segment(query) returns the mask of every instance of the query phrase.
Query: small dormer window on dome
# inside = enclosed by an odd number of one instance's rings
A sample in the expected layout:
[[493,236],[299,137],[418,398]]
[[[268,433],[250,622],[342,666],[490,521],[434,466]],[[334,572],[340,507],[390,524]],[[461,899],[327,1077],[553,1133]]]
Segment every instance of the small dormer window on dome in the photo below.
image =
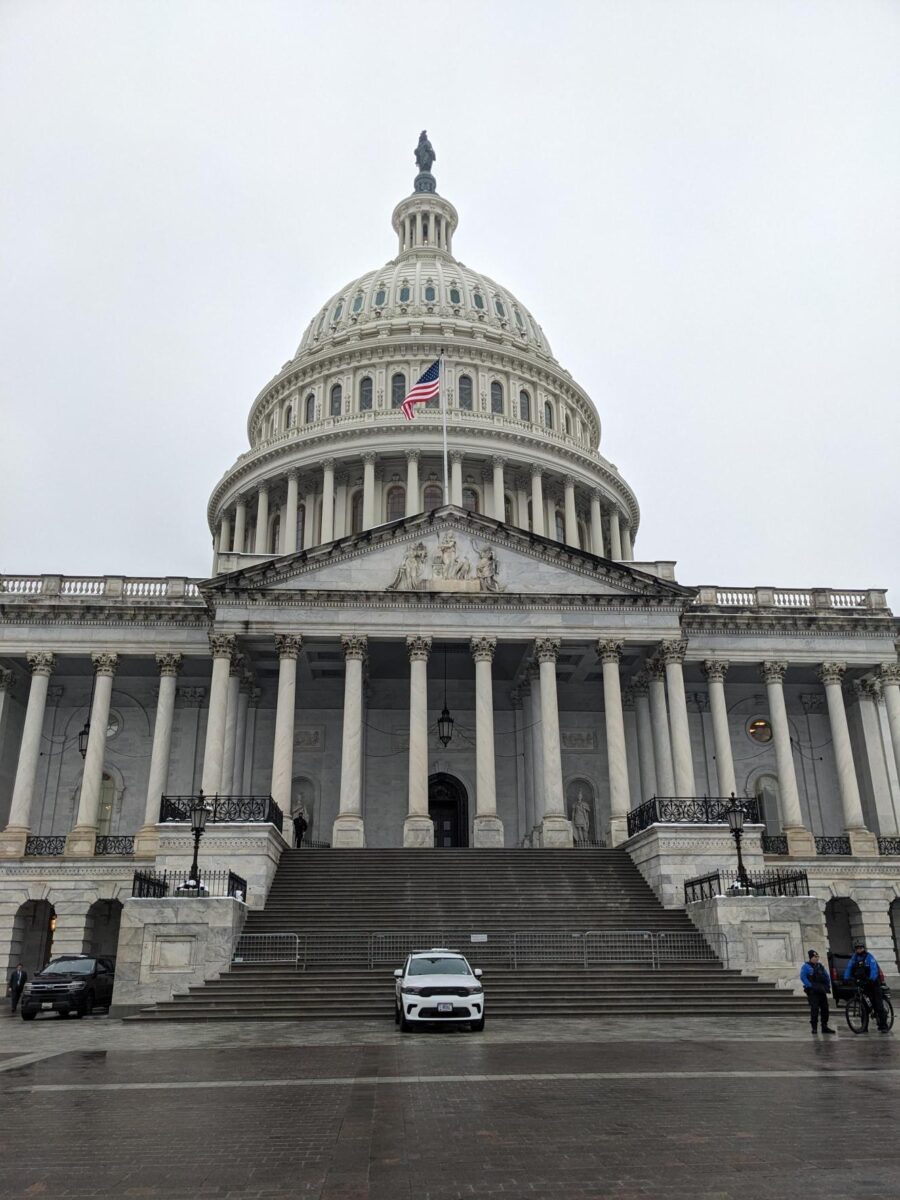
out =
[[364,302],[364,296],[362,292],[358,293],[353,302],[352,311],[354,314],[358,314],[362,309]]
[[335,323],[341,318],[343,311],[343,300],[339,300],[335,307],[333,316],[333,320]]
[[409,302],[411,294],[410,286],[404,282],[401,286],[398,293],[398,303],[405,304]]
[[506,314],[505,307],[499,297],[494,297],[494,305],[496,314],[502,319],[506,319]]
[[436,298],[436,291],[433,284],[430,283],[426,285],[424,292],[424,298],[427,303],[433,303]]
[[457,306],[461,305],[462,299],[460,289],[456,286],[451,286],[449,293],[449,297],[451,305]]
[[386,290],[382,284],[376,292],[374,300],[375,307],[382,308],[386,301]]
[[484,298],[480,292],[477,291],[473,293],[473,303],[476,309],[483,311],[485,308]]

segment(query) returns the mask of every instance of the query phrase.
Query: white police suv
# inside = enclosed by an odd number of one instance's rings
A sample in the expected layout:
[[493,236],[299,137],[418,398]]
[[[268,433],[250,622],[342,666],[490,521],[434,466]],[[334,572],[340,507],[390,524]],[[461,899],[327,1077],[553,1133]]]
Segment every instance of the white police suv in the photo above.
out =
[[428,1022],[468,1023],[474,1032],[484,1029],[484,993],[480,980],[481,970],[473,970],[463,955],[450,949],[434,948],[410,954],[403,968],[395,970],[395,1021],[403,1031],[408,1031],[416,1024]]

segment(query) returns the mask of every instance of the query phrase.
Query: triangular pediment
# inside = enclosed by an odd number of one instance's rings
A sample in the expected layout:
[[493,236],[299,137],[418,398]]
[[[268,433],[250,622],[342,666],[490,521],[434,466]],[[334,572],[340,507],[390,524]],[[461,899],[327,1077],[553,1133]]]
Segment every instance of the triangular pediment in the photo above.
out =
[[208,581],[202,588],[211,592],[255,591],[352,593],[541,595],[590,594],[682,602],[693,594],[690,590],[624,564],[598,557],[451,505],[293,554],[274,558]]

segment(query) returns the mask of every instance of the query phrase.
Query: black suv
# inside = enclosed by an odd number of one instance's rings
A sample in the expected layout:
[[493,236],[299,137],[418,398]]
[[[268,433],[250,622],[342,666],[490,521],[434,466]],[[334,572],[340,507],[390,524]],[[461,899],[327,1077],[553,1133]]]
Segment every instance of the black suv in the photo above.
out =
[[64,1016],[74,1012],[79,1017],[91,1014],[95,1007],[110,1008],[114,982],[114,965],[112,959],[81,955],[67,955],[54,958],[25,985],[20,1005],[22,1020],[33,1020],[40,1011],[55,1011]]

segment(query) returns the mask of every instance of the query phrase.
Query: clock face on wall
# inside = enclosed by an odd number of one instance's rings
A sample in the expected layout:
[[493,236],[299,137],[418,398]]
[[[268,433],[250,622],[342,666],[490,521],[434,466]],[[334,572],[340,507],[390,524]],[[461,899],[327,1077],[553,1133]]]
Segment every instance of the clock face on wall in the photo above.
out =
[[111,713],[107,722],[107,726],[106,735],[108,739],[112,739],[117,735],[121,728],[121,719],[116,713]]

